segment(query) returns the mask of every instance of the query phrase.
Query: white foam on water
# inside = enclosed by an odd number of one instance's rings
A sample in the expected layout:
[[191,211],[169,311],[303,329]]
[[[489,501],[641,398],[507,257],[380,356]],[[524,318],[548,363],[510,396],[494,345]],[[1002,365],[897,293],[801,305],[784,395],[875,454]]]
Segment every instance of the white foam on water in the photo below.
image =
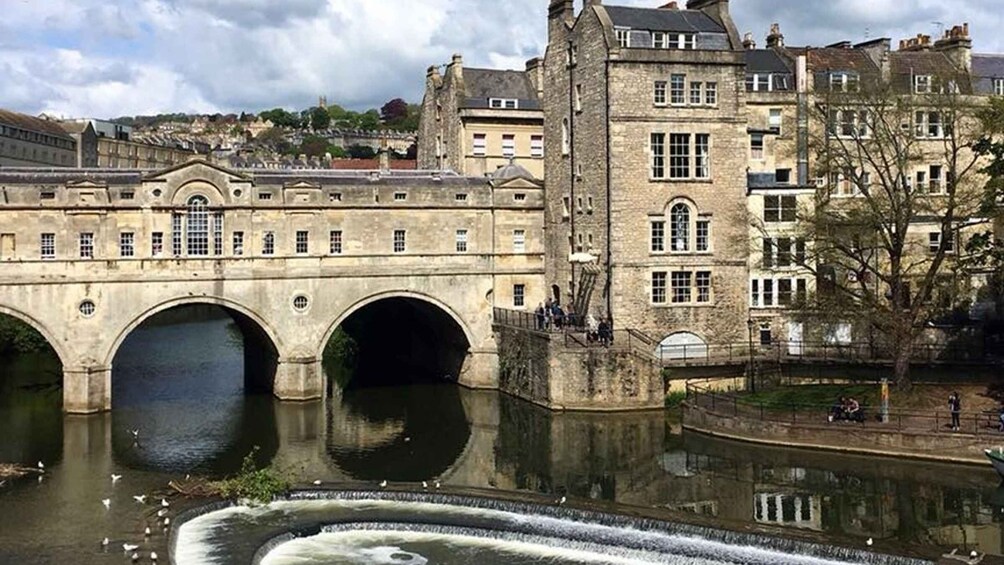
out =
[[[323,533],[313,537],[294,540],[278,546],[261,561],[261,565],[304,565],[336,562],[355,565],[424,565],[429,562],[425,557],[390,546],[366,547],[370,545],[384,543],[433,543],[458,547],[483,549],[509,555],[515,554],[540,559],[558,559],[585,564],[634,565],[655,565],[662,562],[626,558],[597,553],[518,541],[512,541],[461,535],[447,535],[429,532],[356,530],[347,532]],[[708,560],[684,561],[687,565],[712,565]]]
[[[770,548],[734,545],[676,533],[623,528],[540,515],[429,502],[411,502],[365,499],[317,499],[308,500],[279,501],[263,507],[234,507],[206,514],[183,524],[178,531],[175,557],[177,565],[205,565],[226,562],[227,548],[219,546],[219,538],[233,535],[233,521],[258,522],[276,514],[293,515],[304,513],[320,517],[329,515],[334,518],[320,523],[337,523],[357,512],[370,511],[398,516],[404,513],[423,516],[426,521],[431,516],[450,516],[455,523],[457,517],[493,521],[503,530],[508,530],[507,526],[530,525],[533,532],[546,533],[547,537],[502,531],[495,532],[492,537],[466,536],[463,528],[444,526],[419,526],[393,530],[396,536],[417,536],[409,538],[443,542],[449,540],[549,558],[582,559],[584,563],[665,563],[693,565],[748,564],[787,565],[849,565],[847,561],[784,553]],[[387,543],[373,544],[382,533],[378,528],[365,527],[347,532],[331,532],[282,544],[283,553],[270,553],[265,563],[271,565],[325,563],[337,557],[360,563],[384,563],[373,559],[392,558],[393,543],[400,543],[401,537],[385,537]],[[351,548],[356,557],[333,555],[337,544],[331,542],[332,536],[338,536],[340,540],[369,541]],[[386,563],[401,565],[423,565],[422,561],[392,561]],[[638,560],[637,555],[655,556],[654,560]],[[312,545],[308,548],[297,544],[301,542]],[[625,546],[647,549],[628,550]],[[575,541],[569,538],[584,539],[590,542]]]

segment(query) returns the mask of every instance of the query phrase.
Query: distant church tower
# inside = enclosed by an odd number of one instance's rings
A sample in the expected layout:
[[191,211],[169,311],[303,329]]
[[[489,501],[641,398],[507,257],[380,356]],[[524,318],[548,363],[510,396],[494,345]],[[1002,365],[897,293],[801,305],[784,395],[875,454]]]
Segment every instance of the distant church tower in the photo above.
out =
[[326,109],[327,105],[327,100],[326,96],[320,96],[319,98],[318,107],[324,109]]

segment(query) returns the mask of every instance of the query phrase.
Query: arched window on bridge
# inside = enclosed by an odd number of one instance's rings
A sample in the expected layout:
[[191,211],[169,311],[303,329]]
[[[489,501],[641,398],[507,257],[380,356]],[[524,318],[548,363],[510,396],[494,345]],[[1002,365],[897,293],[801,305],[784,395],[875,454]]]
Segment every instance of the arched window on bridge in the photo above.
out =
[[224,219],[222,211],[210,211],[208,198],[201,195],[195,195],[188,199],[186,213],[175,213],[172,221],[173,237],[173,250],[175,255],[182,255],[182,242],[184,242],[184,254],[190,257],[196,257],[214,255],[218,256],[223,254],[223,227]]

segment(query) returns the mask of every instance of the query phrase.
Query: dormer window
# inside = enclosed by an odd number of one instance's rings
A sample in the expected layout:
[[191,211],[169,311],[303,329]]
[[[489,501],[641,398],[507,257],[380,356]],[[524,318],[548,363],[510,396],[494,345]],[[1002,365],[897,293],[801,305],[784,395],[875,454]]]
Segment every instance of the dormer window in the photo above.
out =
[[993,91],[996,96],[1004,96],[1004,78],[995,78],[993,81]]
[[673,49],[688,50],[696,50],[696,34],[669,34],[669,48]]
[[753,92],[769,92],[773,90],[773,85],[772,74],[768,73],[752,73],[747,75],[747,90]]
[[857,92],[859,89],[859,78],[856,73],[846,72],[836,72],[829,75],[829,86],[831,91],[836,92]]
[[931,75],[916,75],[914,78],[914,87],[915,93],[922,94],[927,94],[932,92],[932,85],[933,83]]
[[630,28],[616,28],[615,31],[616,38],[620,47],[625,48],[631,47],[631,32]]
[[518,109],[518,99],[493,98],[489,98],[489,107],[493,109]]
[[652,48],[659,49],[669,49],[669,43],[667,34],[663,32],[654,32],[651,34],[652,42]]

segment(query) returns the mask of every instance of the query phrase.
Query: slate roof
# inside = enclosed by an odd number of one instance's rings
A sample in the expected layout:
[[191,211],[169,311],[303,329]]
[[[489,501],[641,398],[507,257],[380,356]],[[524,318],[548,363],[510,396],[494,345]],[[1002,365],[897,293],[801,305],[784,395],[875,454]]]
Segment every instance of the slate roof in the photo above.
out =
[[1004,55],[990,54],[972,54],[972,67],[974,77],[983,78],[1004,78]]
[[792,72],[785,61],[777,52],[772,49],[751,49],[745,51],[747,72],[754,73],[778,73],[791,74]]
[[72,139],[58,123],[45,120],[31,116],[6,110],[0,109],[0,123],[17,128],[34,132],[46,134],[63,139],[72,141]]
[[466,94],[470,98],[506,98],[524,100],[537,100],[537,95],[524,71],[502,70],[471,68],[465,68],[463,72]]
[[640,8],[620,6],[603,6],[615,26],[641,30],[672,32],[707,33],[726,33],[724,27],[703,12],[695,10],[679,10]]
[[879,69],[864,50],[845,48],[805,48],[800,50],[807,55],[807,63],[810,70],[815,72],[838,71],[851,71],[856,72],[862,77],[879,77]]
[[499,181],[503,181],[515,179],[522,179],[535,180],[535,176],[522,166],[511,161],[510,163],[497,169],[490,174],[490,177],[494,180]]

